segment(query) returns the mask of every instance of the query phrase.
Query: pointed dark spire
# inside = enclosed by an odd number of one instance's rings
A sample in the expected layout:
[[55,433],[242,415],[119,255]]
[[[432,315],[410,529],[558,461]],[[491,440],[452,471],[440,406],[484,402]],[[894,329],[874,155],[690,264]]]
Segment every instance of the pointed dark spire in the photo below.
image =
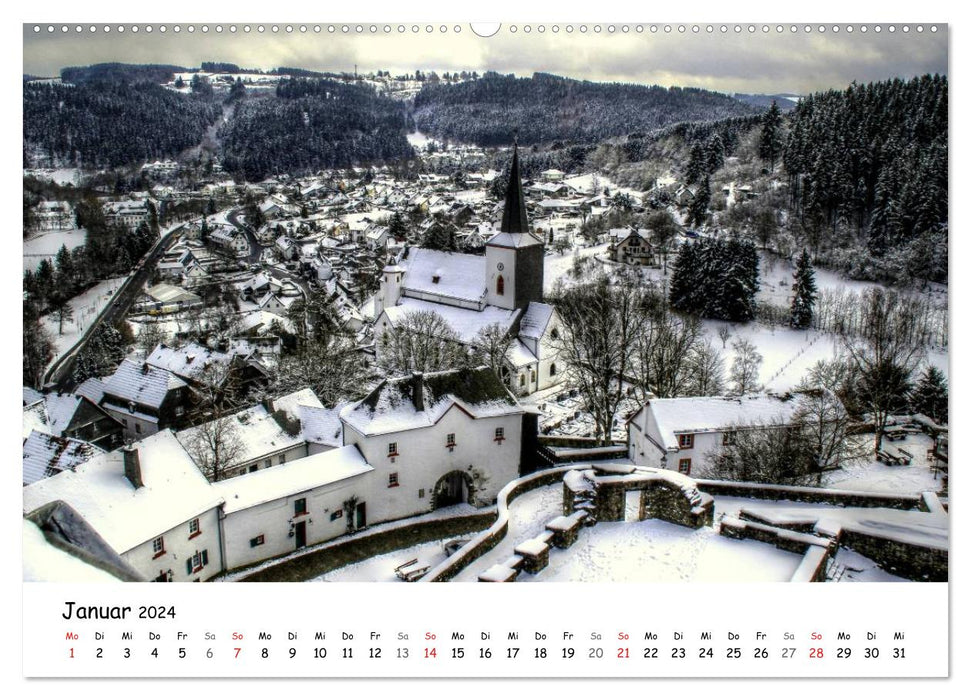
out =
[[518,136],[514,145],[513,157],[507,189],[500,231],[507,233],[528,233],[529,230],[520,173],[518,154]]

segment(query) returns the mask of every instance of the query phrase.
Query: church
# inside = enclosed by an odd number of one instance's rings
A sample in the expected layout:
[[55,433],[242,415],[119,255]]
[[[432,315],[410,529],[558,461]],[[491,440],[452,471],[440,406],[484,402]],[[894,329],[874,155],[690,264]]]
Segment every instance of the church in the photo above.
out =
[[544,242],[529,230],[520,172],[518,149],[514,150],[500,229],[487,241],[485,257],[412,247],[405,258],[384,268],[380,288],[375,301],[375,335],[393,329],[409,314],[421,311],[433,311],[442,317],[458,335],[463,343],[473,344],[478,333],[487,326],[497,324],[513,339],[505,358],[506,365],[503,378],[514,393],[522,397],[550,387],[562,381],[563,367],[557,364],[555,342],[558,337],[559,320],[553,307],[543,302],[544,270]]

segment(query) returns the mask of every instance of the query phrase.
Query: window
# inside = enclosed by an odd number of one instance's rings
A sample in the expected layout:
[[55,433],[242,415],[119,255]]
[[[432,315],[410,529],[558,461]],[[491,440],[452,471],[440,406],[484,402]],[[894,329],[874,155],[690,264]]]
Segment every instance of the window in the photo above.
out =
[[135,432],[139,434],[143,433],[142,432],[142,425],[136,422],[135,425]]
[[200,526],[200,522],[199,518],[193,518],[189,523],[189,539],[196,537],[201,534]]
[[256,472],[258,469],[258,465],[254,464],[250,465],[248,470],[250,474],[251,473]]
[[535,370],[531,370],[530,375],[530,380],[531,382],[535,382],[536,380],[536,375]]
[[164,541],[163,537],[159,536],[153,540],[153,546],[154,558],[157,558],[165,554]]
[[555,340],[559,339],[559,334],[558,329],[555,327],[551,330],[550,335],[551,339]]
[[390,488],[399,486],[398,475],[397,471],[389,474],[388,481],[388,487]]
[[393,457],[398,456],[397,443],[395,442],[390,442],[388,445],[388,456]]
[[186,559],[187,574],[191,575],[198,572],[208,564],[208,550],[204,550],[201,552],[197,551],[190,557]]
[[452,450],[456,445],[456,441],[454,433],[448,433],[446,440],[446,447]]
[[425,489],[419,489],[418,493],[418,497],[420,498],[424,498],[425,496]]
[[306,498],[302,498],[294,500],[294,516],[299,516],[307,514],[306,502]]
[[495,430],[495,435],[494,440],[500,443],[500,445],[505,438],[504,433],[504,427],[497,427]]
[[555,362],[550,364],[549,374],[551,377],[556,375],[557,370]]
[[682,434],[678,436],[678,440],[679,448],[684,449],[693,449],[693,442],[694,434]]
[[519,381],[520,387],[525,387],[526,382],[524,373],[523,375],[522,373],[519,378]]
[[281,454],[279,457],[279,464],[284,464],[286,460],[285,454]]
[[686,475],[690,474],[691,464],[691,459],[689,458],[679,459],[678,470],[679,472]]
[[175,407],[175,415],[178,416],[183,416],[185,412],[185,410],[183,406],[180,405]]
[[496,282],[496,295],[504,295],[504,278],[502,275],[498,275]]
[[251,539],[250,540],[250,547],[253,548],[263,545],[265,541],[265,537],[264,534],[261,534]]
[[433,284],[438,284],[440,281],[440,276],[436,274],[432,276],[432,280]]
[[724,432],[722,442],[723,446],[728,446],[736,444],[736,434],[734,431]]
[[332,512],[330,516],[330,521],[335,521],[341,519],[343,516],[343,510],[339,509]]
[[267,469],[268,468],[272,466],[272,459],[267,459],[265,460],[264,461],[264,465]]

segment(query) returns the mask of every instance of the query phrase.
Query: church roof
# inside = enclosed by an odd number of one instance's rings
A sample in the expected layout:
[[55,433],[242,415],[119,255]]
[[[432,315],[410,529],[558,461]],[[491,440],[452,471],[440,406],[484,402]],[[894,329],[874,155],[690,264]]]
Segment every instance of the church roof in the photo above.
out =
[[514,147],[510,176],[507,188],[502,218],[499,232],[488,241],[487,245],[516,248],[533,245],[541,245],[542,241],[534,237],[530,232],[527,216],[519,165],[518,148]]

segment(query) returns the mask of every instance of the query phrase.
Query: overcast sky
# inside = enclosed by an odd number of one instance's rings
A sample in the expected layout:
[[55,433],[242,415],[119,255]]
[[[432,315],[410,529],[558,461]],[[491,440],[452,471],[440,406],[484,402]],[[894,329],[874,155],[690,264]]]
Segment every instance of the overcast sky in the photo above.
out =
[[50,76],[65,66],[103,62],[162,63],[198,67],[202,61],[228,61],[248,68],[299,67],[325,71],[388,70],[394,73],[434,70],[493,70],[525,76],[540,71],[582,79],[702,87],[723,92],[803,93],[875,80],[948,72],[947,25],[918,33],[913,24],[905,34],[900,24],[892,34],[884,24],[881,32],[846,31],[845,23],[836,34],[828,24],[825,32],[804,32],[804,25],[778,33],[774,24],[766,34],[758,24],[753,34],[745,24],[737,34],[732,24],[724,35],[717,24],[710,35],[703,24],[696,35],[687,24],[686,33],[651,31],[647,24],[639,34],[631,24],[626,35],[618,24],[610,35],[606,23],[597,34],[590,24],[587,33],[566,32],[564,24],[555,35],[548,24],[542,34],[535,23],[527,35],[521,24],[513,34],[506,25],[491,38],[479,38],[464,24],[460,33],[407,29],[400,35],[395,24],[388,35],[379,24],[376,33],[329,33],[325,24],[318,35],[311,27],[302,35],[296,27],[292,34],[255,31],[230,33],[227,24],[219,34],[211,24],[208,33],[196,32],[138,32],[110,33],[68,30],[35,34],[30,23],[24,26],[23,73]]

